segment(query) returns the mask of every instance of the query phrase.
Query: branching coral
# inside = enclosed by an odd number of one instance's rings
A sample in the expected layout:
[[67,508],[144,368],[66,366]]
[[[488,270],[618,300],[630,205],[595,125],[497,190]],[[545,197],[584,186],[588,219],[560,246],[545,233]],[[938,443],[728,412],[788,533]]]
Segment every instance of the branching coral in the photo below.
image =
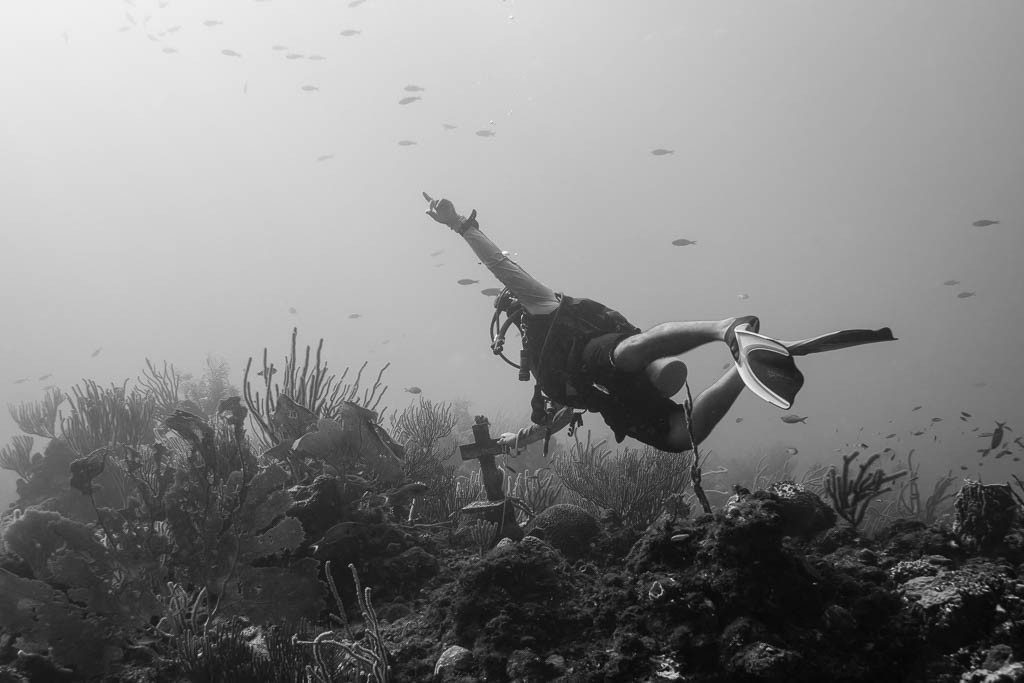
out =
[[[307,680],[319,683],[333,683],[339,675],[350,674],[355,680],[370,683],[390,683],[391,677],[390,656],[385,646],[379,621],[371,601],[371,588],[362,588],[355,565],[349,563],[355,585],[358,603],[364,620],[366,644],[352,640],[347,621],[343,616],[337,617],[345,626],[349,638],[338,639],[333,631],[324,631],[311,641],[293,638],[295,644],[312,646],[317,666],[307,668]],[[340,614],[344,615],[345,609],[333,581],[331,563],[327,562],[325,567]],[[334,647],[341,656],[336,660],[329,661],[326,649],[328,645]]]
[[173,410],[180,401],[180,391],[182,376],[175,368],[173,364],[168,364],[165,360],[162,369],[158,369],[147,357],[146,360],[147,369],[143,371],[143,375],[138,381],[144,387],[155,402],[158,414],[166,414]]
[[47,390],[42,401],[22,403],[18,405],[9,405],[9,411],[15,422],[23,432],[45,438],[54,438],[58,408],[65,398],[59,389],[52,387]]
[[381,368],[374,384],[360,394],[362,374],[368,362],[362,364],[353,382],[344,383],[350,368],[345,369],[340,377],[328,371],[327,363],[322,359],[323,338],[319,341],[313,363],[310,367],[311,347],[307,345],[303,362],[300,369],[297,353],[297,328],[293,328],[290,355],[286,356],[280,382],[274,382],[274,375],[279,371],[272,363],[268,363],[268,350],[264,348],[262,361],[263,369],[255,375],[263,376],[264,388],[262,393],[255,389],[250,378],[253,362],[252,357],[248,359],[243,380],[244,399],[252,418],[261,431],[267,446],[277,445],[285,438],[274,425],[273,416],[281,396],[286,396],[318,418],[333,418],[340,412],[344,402],[355,403],[375,412],[387,389],[380,381],[390,362]]
[[19,435],[12,438],[12,443],[0,450],[0,468],[12,471],[27,482],[31,477],[32,468],[31,457],[31,452],[34,440],[29,436]]
[[62,439],[74,450],[82,456],[102,447],[123,444],[137,445],[152,443],[154,439],[153,430],[157,409],[156,400],[148,393],[134,388],[129,391],[126,382],[121,386],[101,387],[95,381],[87,380],[80,386],[73,387],[72,394],[68,396],[71,403],[71,414],[62,420]]
[[654,521],[668,496],[683,492],[690,481],[692,454],[676,454],[659,451],[648,446],[641,449],[622,448],[616,455],[604,447],[605,441],[592,444],[589,432],[586,443],[581,443],[578,437],[568,452],[558,454],[554,460],[554,469],[567,489],[589,504],[614,511],[626,524],[644,528]]
[[892,486],[887,486],[908,473],[904,470],[888,475],[880,468],[870,471],[881,454],[875,453],[860,465],[857,475],[853,477],[850,471],[850,464],[860,455],[859,450],[843,457],[842,475],[838,474],[834,465],[825,477],[825,490],[838,514],[855,528],[860,525],[870,504],[881,495],[892,490]]

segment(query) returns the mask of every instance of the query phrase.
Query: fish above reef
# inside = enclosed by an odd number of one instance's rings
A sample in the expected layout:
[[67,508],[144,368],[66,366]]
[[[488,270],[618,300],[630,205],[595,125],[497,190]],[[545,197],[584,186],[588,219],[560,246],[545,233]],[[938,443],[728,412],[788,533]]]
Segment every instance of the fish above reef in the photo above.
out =
[[674,154],[674,150],[671,150],[662,148],[658,148],[651,151],[650,154],[656,156],[662,156],[672,154]]
[[416,395],[421,393],[422,389],[417,386],[412,386],[404,388],[405,392]]
[[487,296],[495,296],[499,295],[501,290],[497,288],[491,287],[493,288],[486,288],[480,291],[481,293]]
[[178,31],[182,28],[181,25],[175,25],[166,29],[167,34],[168,33],[174,33]]
[[350,37],[362,34],[362,30],[347,29],[340,32],[340,35],[346,37]]
[[442,127],[446,130],[453,130],[457,128],[457,126],[452,124],[446,123],[442,123]]
[[304,55],[300,53],[290,53],[286,55],[286,59],[293,60],[300,59],[304,58]]
[[312,61],[323,61],[327,58],[323,56],[318,54],[312,54],[308,56],[308,59]]
[[781,421],[787,424],[806,423],[807,417],[801,417],[795,414],[788,414],[780,417]]
[[740,417],[737,417],[735,420],[736,423],[742,423],[744,418]]
[[679,238],[672,241],[671,244],[675,246],[685,246],[694,245],[698,243],[695,241],[683,238]]
[[485,129],[480,129],[475,132],[475,135],[482,137],[493,137],[497,134],[495,132]]
[[100,354],[103,349],[103,347],[99,347],[92,352],[91,357],[95,358],[96,357]]
[[960,284],[960,281],[954,279],[950,279],[950,280],[945,281],[944,280],[943,285],[948,286],[954,286]]
[[444,249],[440,249],[430,253],[429,256],[434,257],[438,256],[444,253]]
[[999,220],[980,219],[973,222],[972,225],[976,227],[985,227],[993,225],[999,224]]
[[920,410],[923,406],[919,405],[917,406],[916,406],[911,410],[913,411],[911,412]]
[[397,145],[402,146],[410,146],[418,144],[415,142],[416,141],[403,139],[403,140],[398,141]]
[[217,20],[207,20],[203,22],[203,25],[209,27],[213,27],[224,24],[222,23],[224,22]]
[[233,57],[240,57],[243,55],[233,50],[229,49],[221,50],[221,54],[226,56]]
[[797,448],[793,447],[790,447],[786,449],[786,453],[789,455],[797,455],[799,452]]
[[457,284],[462,285],[470,285],[479,283],[480,281],[468,278],[458,279]]
[[414,102],[423,99],[418,96],[409,96],[401,98],[398,102],[399,105],[407,105]]
[[276,44],[270,48],[274,51],[284,51],[288,49],[288,47],[284,45]]
[[944,421],[942,420],[944,419],[937,417],[933,417],[932,419],[931,417],[931,422],[935,423]]
[[969,418],[973,417],[972,416],[971,414],[965,411],[961,411],[960,413],[962,417]]
[[976,292],[970,291],[965,291],[958,294],[956,298],[964,299],[972,297],[976,295]]
[[996,427],[991,436],[991,448],[994,449],[998,448],[1004,437],[1004,431],[1013,431],[1008,427],[1007,427],[1005,422],[996,421]]
[[348,7],[354,8],[357,7],[365,2],[367,0],[352,0],[352,1],[348,3]]
[[178,49],[168,46],[162,48],[162,52],[166,54],[173,54],[178,53]]
[[262,370],[256,373],[258,377],[259,376],[267,376],[271,377],[279,371],[272,365],[268,369]]
[[316,162],[321,162],[329,160],[334,158],[335,154],[327,154],[325,155],[321,155],[316,158]]
[[25,377],[26,378],[21,378],[14,381],[13,384],[21,384],[27,382],[29,378]]
[[348,319],[358,319],[362,316],[361,315],[360,313],[353,313],[348,316]]
[[42,381],[48,379],[52,377],[52,373],[48,373],[38,377],[36,381]]
[[404,90],[408,92],[421,92],[426,89],[415,84],[411,84],[404,87]]
[[312,85],[304,85],[300,87],[302,88],[301,89],[306,92],[312,92],[319,91],[319,87]]
[[743,293],[737,294],[737,298],[742,301],[743,301],[750,299],[749,294]]
[[1009,455],[1012,454],[1012,451],[1008,449],[1003,449],[994,456],[995,459],[999,459],[1005,456],[1005,455]]

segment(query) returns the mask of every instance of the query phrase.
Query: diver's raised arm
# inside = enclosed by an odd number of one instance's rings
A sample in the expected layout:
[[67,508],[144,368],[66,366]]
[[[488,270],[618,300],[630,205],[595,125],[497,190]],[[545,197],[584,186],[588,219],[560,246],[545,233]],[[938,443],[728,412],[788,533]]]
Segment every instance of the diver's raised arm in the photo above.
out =
[[548,433],[554,434],[562,430],[571,422],[574,412],[571,407],[563,407],[555,413],[549,425],[531,425],[514,432],[503,433],[498,439],[498,444],[514,454],[529,444],[543,439]]
[[427,214],[436,221],[447,226],[465,239],[480,260],[501,283],[509,288],[526,310],[533,315],[541,315],[553,312],[558,308],[558,299],[555,292],[532,277],[486,236],[479,228],[475,209],[467,219],[459,214],[450,200],[446,199],[435,200],[424,191],[423,196],[428,203]]

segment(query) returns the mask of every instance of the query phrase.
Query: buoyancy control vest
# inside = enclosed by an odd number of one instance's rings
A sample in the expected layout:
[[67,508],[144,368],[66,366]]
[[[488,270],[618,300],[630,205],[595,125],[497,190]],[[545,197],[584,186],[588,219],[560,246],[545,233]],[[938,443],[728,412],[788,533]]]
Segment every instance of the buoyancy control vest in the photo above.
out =
[[621,314],[596,301],[585,298],[575,298],[563,294],[559,295],[559,307],[552,313],[540,315],[523,314],[523,330],[532,372],[545,395],[553,401],[573,408],[597,411],[602,405],[603,394],[593,386],[593,378],[588,378],[583,365],[583,352],[588,342],[601,335],[613,333],[636,333],[640,331]]

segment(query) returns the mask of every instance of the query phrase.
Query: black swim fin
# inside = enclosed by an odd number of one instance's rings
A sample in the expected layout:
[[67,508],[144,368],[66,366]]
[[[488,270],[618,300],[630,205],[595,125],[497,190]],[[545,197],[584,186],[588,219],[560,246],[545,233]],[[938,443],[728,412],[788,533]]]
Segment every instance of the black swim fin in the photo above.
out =
[[793,356],[800,356],[836,350],[864,344],[896,340],[890,328],[885,327],[877,330],[860,329],[842,330],[798,341],[779,341]]

